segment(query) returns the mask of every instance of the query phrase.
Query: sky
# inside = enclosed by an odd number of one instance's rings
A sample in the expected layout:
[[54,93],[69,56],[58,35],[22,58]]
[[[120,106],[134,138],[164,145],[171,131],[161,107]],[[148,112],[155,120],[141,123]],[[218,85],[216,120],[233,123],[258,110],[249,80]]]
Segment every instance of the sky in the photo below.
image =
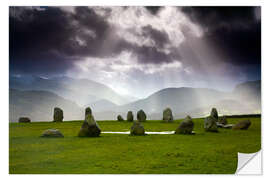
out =
[[134,7],[9,7],[9,67],[11,76],[27,76],[31,75],[45,77],[68,76],[74,78],[84,78],[105,84],[120,94],[143,98],[160,89],[171,87],[194,87],[211,88],[224,91],[231,91],[237,83],[261,79],[261,11],[259,7]]

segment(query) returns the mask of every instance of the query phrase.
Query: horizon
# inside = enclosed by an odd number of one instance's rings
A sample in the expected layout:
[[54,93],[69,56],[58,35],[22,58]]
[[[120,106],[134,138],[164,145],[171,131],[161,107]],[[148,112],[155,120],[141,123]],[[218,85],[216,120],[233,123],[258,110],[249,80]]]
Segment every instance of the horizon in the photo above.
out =
[[[244,81],[237,84],[231,89],[229,90],[223,90],[211,88],[203,87],[180,86],[176,87],[167,87],[154,91],[149,94],[144,96],[145,97],[139,97],[133,96],[129,94],[122,94],[116,91],[116,90],[105,84],[100,83],[100,84],[104,85],[109,88],[111,89],[120,95],[126,97],[132,97],[137,99],[133,101],[131,101],[131,103],[135,101],[147,98],[152,95],[160,91],[167,89],[171,89],[176,88],[176,89],[181,88],[190,88],[205,89],[209,89],[218,91],[222,92],[226,92],[228,93],[233,91],[237,85],[244,83],[251,82],[261,81],[261,79],[257,79],[259,80],[254,80]],[[30,77],[35,78],[39,78],[49,80],[47,79],[62,78],[68,78],[78,80],[87,80],[92,81],[96,83],[99,83],[99,82],[90,79],[84,78],[76,78],[64,75],[61,76],[47,77],[38,76],[34,75],[30,75]],[[12,77],[19,78],[23,77],[20,75],[9,75]],[[102,100],[107,100],[108,102],[108,99],[104,99]],[[96,102],[100,101],[101,100],[97,100]],[[12,88],[10,89],[15,89],[13,88]],[[42,91],[47,91],[45,90],[44,90]]]

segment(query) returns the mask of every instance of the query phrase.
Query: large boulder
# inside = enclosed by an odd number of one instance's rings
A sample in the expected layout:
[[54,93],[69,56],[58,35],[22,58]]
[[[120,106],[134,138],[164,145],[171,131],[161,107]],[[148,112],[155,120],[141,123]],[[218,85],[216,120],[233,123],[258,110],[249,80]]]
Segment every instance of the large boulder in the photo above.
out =
[[218,119],[218,113],[216,108],[212,108],[211,113],[210,117],[211,116],[214,117],[217,123]]
[[42,134],[41,137],[56,138],[60,137],[64,137],[62,133],[57,129],[49,129],[45,130]]
[[226,125],[228,124],[226,116],[221,116],[223,117],[219,117],[218,122],[219,124]]
[[87,114],[82,126],[79,132],[78,136],[81,137],[98,137],[100,135],[101,131],[93,116],[94,115],[88,114]]
[[216,119],[214,117],[210,116],[208,117],[206,117],[204,121],[204,127],[205,131],[212,132],[218,132],[218,128],[217,126]]
[[31,122],[30,118],[26,117],[20,117],[18,121],[20,123],[30,123]]
[[143,110],[139,110],[137,113],[137,120],[140,122],[145,122],[147,117],[144,111]]
[[173,117],[172,110],[170,108],[166,108],[163,112],[163,121],[166,122],[173,122]]
[[192,133],[194,126],[194,124],[191,117],[189,116],[187,116],[180,124],[178,128],[176,129],[175,134],[193,134],[193,131]]
[[143,125],[138,121],[134,121],[133,125],[131,126],[130,135],[145,135],[145,131]]
[[57,107],[55,107],[54,110],[53,121],[56,122],[63,122],[63,118],[64,118],[63,114],[63,110],[61,108]]
[[241,120],[231,128],[234,130],[247,130],[251,124],[251,121],[249,120]]
[[132,111],[128,111],[127,116],[127,121],[129,122],[133,122],[134,118]]
[[124,121],[123,117],[120,115],[118,115],[117,118],[118,121]]
[[86,116],[90,114],[91,115],[92,115],[92,111],[90,107],[87,107],[85,110],[85,119],[86,117]]

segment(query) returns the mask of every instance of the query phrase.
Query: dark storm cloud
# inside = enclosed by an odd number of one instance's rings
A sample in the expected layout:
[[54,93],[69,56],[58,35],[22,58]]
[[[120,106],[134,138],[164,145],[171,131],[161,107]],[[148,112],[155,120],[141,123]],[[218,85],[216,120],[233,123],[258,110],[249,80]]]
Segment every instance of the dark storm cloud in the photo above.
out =
[[187,86],[231,89],[234,84],[244,81],[260,79],[261,35],[260,8],[244,7],[40,7],[11,7],[9,21],[9,36],[10,74],[17,75],[33,74],[48,77],[52,75],[65,75],[77,78],[85,78],[109,85],[117,90],[144,97],[146,88],[134,88],[134,82],[139,87],[143,87],[147,84],[148,93],[167,87]]
[[146,37],[150,37],[155,43],[155,45],[159,48],[164,48],[165,45],[169,43],[170,43],[170,41],[167,33],[165,32],[160,31],[155,29],[150,25],[142,27],[143,35],[146,39]]
[[261,61],[261,36],[260,7],[253,8],[255,7],[185,7],[180,9],[195,23],[199,24],[201,28],[203,28],[205,34],[202,38],[213,44],[213,45],[219,47],[223,51],[225,56],[224,60],[231,63],[236,65],[240,65],[253,64],[259,66]]
[[106,19],[111,11],[107,9],[107,16],[99,16],[92,8],[82,7],[76,7],[73,14],[66,12],[57,7],[49,7],[41,10],[36,8],[14,7],[10,7],[10,66],[11,72],[36,73],[62,73],[73,66],[72,62],[83,59],[85,57],[109,57],[117,55],[123,51],[130,51],[136,55],[141,63],[159,63],[171,60],[170,56],[158,50],[157,48],[163,48],[168,41],[168,36],[166,33],[156,30],[149,26],[143,27],[143,36],[148,36],[155,42],[156,46],[152,47],[131,43],[122,38],[115,35],[117,30],[113,25],[109,24]]
[[[163,52],[158,51],[155,47],[141,46],[143,47],[137,47],[135,50],[135,51],[137,54],[139,61],[145,63],[145,64],[149,63],[154,64],[160,64],[166,62],[171,62],[173,60],[171,56],[171,54],[167,54]],[[180,58],[180,56],[177,57]]]
[[66,37],[76,31],[70,26],[68,18],[58,8],[47,8],[46,12],[33,9],[27,9],[16,7],[17,8],[12,7],[10,10],[9,26],[10,32],[9,36],[10,42],[10,49],[9,47],[10,55],[10,67],[11,71],[17,71],[22,70],[23,72],[34,71],[38,71],[44,69],[49,72],[57,69],[60,71],[67,68],[72,65],[68,61],[69,58],[63,58],[64,52],[72,52],[74,44]]
[[[43,11],[29,9],[25,9],[21,15],[20,13],[20,18],[16,18],[10,15],[10,27],[11,49],[14,49],[16,53],[20,50],[28,50],[32,49],[37,51],[52,50],[71,56],[81,55],[94,53],[99,46],[101,46],[110,27],[108,23],[94,12],[93,10],[85,7],[77,7],[75,10],[76,14],[69,14],[58,8],[50,7]],[[80,46],[75,39],[76,35],[84,39],[89,46]],[[85,29],[93,31],[94,37],[88,35],[87,32],[83,31]],[[9,12],[15,11],[15,13],[21,9],[19,8],[12,8]],[[29,53],[35,53],[35,51],[26,51]],[[77,24],[73,23],[76,21]]]
[[145,8],[154,15],[158,13],[158,11],[163,7],[159,6],[146,6]]
[[[158,48],[163,48],[166,43],[169,43],[169,39],[167,33],[163,32],[153,29],[150,25],[142,28],[143,33],[142,36],[149,37],[155,42],[155,46],[142,46],[129,42],[123,38],[115,35],[118,30],[117,28],[107,22],[106,18],[103,17],[96,14],[95,10],[85,7],[76,7],[74,15],[71,16],[79,23],[79,29],[83,28],[94,31],[95,35],[94,37],[89,37],[89,35],[78,30],[77,32],[77,36],[86,41],[86,45],[84,48],[80,47],[76,51],[78,55],[82,55],[100,57],[105,57],[117,55],[123,51],[130,51],[139,57],[139,61],[143,63],[160,63],[163,61],[170,61],[170,56],[169,56],[162,52],[158,51]],[[109,9],[107,13],[109,14]]]
[[[106,64],[110,64],[111,57],[117,57],[124,51],[130,52],[137,57],[138,64],[153,64],[157,66],[176,61],[181,61],[183,68],[188,67],[198,74],[204,74],[208,73],[212,76],[211,72],[219,65],[223,63],[229,63],[233,65],[244,66],[239,71],[254,77],[259,77],[260,73],[260,51],[261,47],[260,32],[260,9],[247,7],[185,7],[179,9],[190,19],[187,23],[183,22],[179,29],[169,27],[159,28],[148,19],[154,17],[144,10],[139,12],[140,16],[148,16],[147,18],[143,17],[146,23],[138,27],[132,24],[124,30],[117,24],[118,18],[111,21],[108,19],[112,16],[113,10],[117,11],[117,9],[107,8],[102,9],[103,14],[98,13],[95,8],[81,7],[75,7],[72,12],[66,11],[58,7],[50,7],[43,9],[19,7],[10,7],[10,73],[51,74],[63,74],[74,67],[74,62],[83,61],[89,57],[94,57]],[[202,36],[197,37],[194,33],[194,27],[189,25],[190,21],[198,25],[203,31]],[[178,39],[172,39],[176,33],[183,34],[185,40],[179,41],[179,45],[175,45]],[[159,7],[152,7],[147,9],[154,15],[163,10]],[[132,12],[133,9],[127,8],[120,10],[119,16],[122,16],[123,12]],[[158,22],[161,17],[161,13],[155,17]],[[139,18],[136,11],[135,15],[130,18]],[[126,36],[126,32],[134,36]]]

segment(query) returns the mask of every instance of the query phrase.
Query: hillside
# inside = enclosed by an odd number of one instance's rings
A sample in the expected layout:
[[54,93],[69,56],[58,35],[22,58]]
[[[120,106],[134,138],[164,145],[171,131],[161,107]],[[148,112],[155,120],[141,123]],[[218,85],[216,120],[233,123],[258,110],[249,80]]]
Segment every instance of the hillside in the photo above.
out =
[[86,79],[75,79],[65,76],[52,78],[48,78],[36,77],[31,76],[29,77],[10,77],[10,83],[9,81],[10,88],[21,90],[36,90],[49,91],[54,93],[60,96],[75,102],[82,107],[86,104],[92,103],[102,99],[105,99],[117,104],[121,105],[130,102],[129,100],[121,96],[117,93],[107,86],[97,82]]
[[185,112],[197,108],[204,106],[213,104],[218,101],[225,97],[229,96],[230,94],[210,89],[198,88],[190,88],[183,87],[179,88],[171,88],[163,89],[151,95],[145,99],[141,100],[122,106],[117,110],[121,111],[125,111],[130,110],[136,111],[140,109],[143,109],[149,114],[161,112],[167,107],[169,107],[175,112]]
[[242,83],[237,85],[234,90],[233,93],[234,94],[236,98],[249,104],[256,107],[261,107],[261,81],[250,81],[248,82]]
[[[146,113],[149,119],[162,119],[162,112],[167,107],[171,108],[176,119],[177,118],[182,118],[189,114],[194,117],[200,117],[208,115],[212,107],[217,107],[219,114],[224,114],[228,115],[233,114],[244,114],[261,113],[261,85],[259,80],[254,82],[248,82],[237,85],[232,92],[223,92],[211,89],[203,88],[189,88],[185,87],[177,88],[166,88],[154,93],[147,98],[135,101],[135,102],[120,106],[106,99],[100,99],[86,104],[82,107],[90,106],[92,108],[94,115],[97,120],[115,120],[118,114],[119,114],[126,118],[126,114],[129,110],[133,111],[135,117],[138,110],[143,109]],[[72,118],[82,115],[77,111],[83,111],[76,104],[53,93],[44,94],[40,95],[43,98],[39,99],[39,95],[36,91],[23,92],[12,90],[10,96],[12,100],[10,107],[11,111],[16,120],[19,115],[25,113],[26,116],[30,112],[36,116],[33,117],[47,117],[42,119],[45,120],[51,117],[52,111],[52,107],[64,104],[72,104],[76,107],[71,109],[71,105],[68,106],[69,120],[77,118]],[[61,80],[61,82],[70,82],[70,78],[69,79]],[[74,83],[73,91],[77,85],[79,87],[82,85]],[[43,106],[46,105],[44,109],[40,107],[41,101]],[[37,106],[39,110],[32,111]],[[30,94],[26,99],[25,94]],[[22,99],[23,103],[19,100]],[[62,103],[58,103],[59,100]]]
[[85,105],[85,107],[92,107],[90,108],[94,111],[92,112],[101,112],[110,110],[114,110],[117,106],[117,105],[105,99],[100,99],[102,100],[99,100],[90,104]]

